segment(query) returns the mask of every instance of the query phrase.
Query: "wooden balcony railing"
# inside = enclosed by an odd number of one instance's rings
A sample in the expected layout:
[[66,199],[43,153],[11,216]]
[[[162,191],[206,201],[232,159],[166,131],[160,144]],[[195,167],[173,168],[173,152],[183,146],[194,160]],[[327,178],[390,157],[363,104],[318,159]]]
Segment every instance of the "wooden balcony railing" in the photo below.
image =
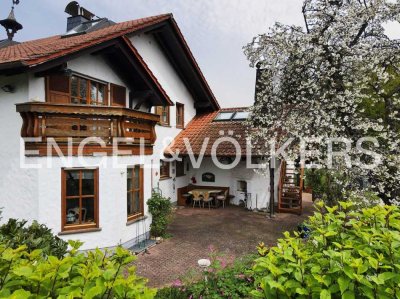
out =
[[[17,110],[21,115],[23,122],[21,132],[21,137],[40,137],[40,141],[34,142],[26,142],[26,150],[36,150],[40,156],[44,156],[48,155],[48,139],[54,140],[65,155],[69,154],[68,150],[72,151],[72,155],[77,155],[79,146],[82,141],[89,137],[95,137],[101,140],[103,144],[95,141],[85,145],[83,155],[92,155],[100,152],[109,155],[116,154],[113,151],[113,145],[117,140],[116,138],[130,138],[125,140],[118,139],[118,151],[125,151],[129,150],[133,155],[143,153],[140,147],[142,143],[145,154],[152,154],[153,146],[156,139],[155,126],[159,119],[158,115],[120,107],[58,104],[42,102],[32,102],[27,103],[17,104]],[[50,155],[57,154],[54,148]]]

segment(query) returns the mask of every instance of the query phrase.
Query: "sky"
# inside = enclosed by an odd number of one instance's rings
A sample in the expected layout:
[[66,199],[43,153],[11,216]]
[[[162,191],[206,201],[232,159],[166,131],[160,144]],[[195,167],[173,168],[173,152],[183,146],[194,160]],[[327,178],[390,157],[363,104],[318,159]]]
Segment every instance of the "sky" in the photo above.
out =
[[[251,41],[253,37],[265,32],[277,21],[288,24],[302,25],[301,5],[302,0],[159,0],[77,0],[81,5],[100,17],[106,17],[116,22],[165,13],[172,13],[183,33],[196,59],[215,95],[222,107],[247,106],[252,105],[254,99],[255,69],[250,68],[242,48]],[[70,0],[20,0],[20,4],[15,9],[16,18],[25,28],[15,35],[16,41],[24,41],[64,33],[66,29],[66,20],[68,15],[63,11]],[[6,18],[11,8],[11,0],[0,0],[0,18]],[[5,39],[5,32],[0,31],[0,39]]]

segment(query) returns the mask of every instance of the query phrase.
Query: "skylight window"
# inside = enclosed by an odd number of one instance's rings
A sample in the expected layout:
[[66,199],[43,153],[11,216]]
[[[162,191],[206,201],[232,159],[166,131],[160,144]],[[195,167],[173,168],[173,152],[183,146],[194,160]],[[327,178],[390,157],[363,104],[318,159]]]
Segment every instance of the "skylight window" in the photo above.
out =
[[214,119],[214,121],[239,121],[246,120],[249,116],[249,112],[245,111],[240,111],[234,112],[236,111],[231,112],[227,111],[225,112],[220,112]]
[[243,111],[239,111],[241,112],[236,112],[234,116],[233,115],[233,120],[246,120],[249,116],[249,112]]
[[232,116],[233,118],[234,112],[220,112],[214,120],[219,121],[227,120],[231,120]]

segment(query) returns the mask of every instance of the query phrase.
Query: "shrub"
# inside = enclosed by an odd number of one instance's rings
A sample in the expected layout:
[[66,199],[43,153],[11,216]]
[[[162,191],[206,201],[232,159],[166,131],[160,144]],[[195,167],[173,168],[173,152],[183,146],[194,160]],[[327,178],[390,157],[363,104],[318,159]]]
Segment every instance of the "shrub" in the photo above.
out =
[[354,209],[360,209],[372,207],[378,205],[382,205],[384,204],[381,198],[373,192],[366,190],[362,190],[364,191],[356,191],[348,192],[347,197],[346,199],[354,204]]
[[327,203],[331,205],[337,204],[337,200],[343,200],[343,192],[345,184],[344,183],[346,180],[345,176],[341,173],[333,170],[321,169],[307,169],[305,173],[305,186],[312,188],[312,195],[314,200],[323,200]]
[[349,202],[340,202],[338,206],[328,207],[322,202],[317,204],[318,211],[309,219],[306,225],[311,229],[310,235],[307,241],[302,240],[297,232],[292,235],[286,232],[283,239],[279,240],[277,246],[262,252],[265,256],[258,258],[253,269],[255,274],[257,290],[252,290],[252,295],[259,298],[400,298],[400,208],[393,206],[377,206],[356,211],[352,209],[353,204]]
[[157,237],[165,237],[167,228],[171,220],[172,210],[172,204],[168,198],[164,198],[161,194],[153,192],[152,196],[147,202],[149,211],[152,215],[152,222],[150,228],[152,236]]
[[7,246],[15,249],[25,244],[27,252],[31,252],[37,249],[41,249],[42,254],[47,255],[52,255],[60,258],[66,254],[68,246],[68,243],[58,237],[53,235],[52,231],[44,225],[34,221],[30,226],[26,226],[27,221],[23,220],[9,219],[7,223],[0,226],[0,241],[4,243]]
[[118,246],[112,255],[99,249],[86,253],[79,253],[78,250],[81,243],[70,241],[71,251],[62,259],[52,256],[45,257],[39,248],[28,253],[26,244],[15,249],[9,247],[4,243],[0,243],[0,298],[36,299],[43,298],[57,298],[61,299],[74,298],[98,299],[103,298],[131,298],[150,299],[154,297],[156,291],[145,287],[146,280],[136,276],[134,266],[128,269],[129,276],[124,277],[123,272],[125,267],[136,258],[128,251]]
[[[221,299],[225,298],[234,299],[249,298],[249,294],[254,287],[254,280],[250,271],[253,264],[254,256],[243,257],[233,262],[229,259],[218,253],[213,249],[209,256],[211,264],[206,272],[186,275],[180,280],[175,281],[172,286],[159,290],[155,298],[162,299],[189,299],[187,298],[197,299],[201,298],[208,299]],[[207,275],[207,281],[203,278]]]

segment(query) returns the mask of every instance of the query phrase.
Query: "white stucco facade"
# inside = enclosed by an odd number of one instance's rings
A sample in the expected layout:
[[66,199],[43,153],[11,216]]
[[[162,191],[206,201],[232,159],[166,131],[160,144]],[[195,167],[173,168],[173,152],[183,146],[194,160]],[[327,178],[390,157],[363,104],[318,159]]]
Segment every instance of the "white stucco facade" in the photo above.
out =
[[[94,167],[99,169],[98,205],[99,209],[99,230],[90,232],[59,235],[64,239],[78,239],[84,242],[83,249],[114,247],[119,244],[130,247],[145,233],[149,231],[151,216],[145,203],[144,208],[145,219],[133,223],[127,224],[127,166],[144,165],[144,203],[149,199],[153,188],[159,187],[165,197],[170,197],[172,202],[177,202],[177,190],[190,184],[192,176],[197,179],[197,184],[230,187],[231,194],[238,198],[236,182],[245,179],[248,183],[248,192],[252,194],[252,207],[265,208],[269,200],[269,177],[257,174],[251,169],[247,169],[243,162],[231,170],[222,170],[216,167],[209,158],[205,158],[200,169],[193,169],[190,165],[185,165],[185,176],[176,177],[175,164],[171,163],[170,172],[171,178],[160,180],[159,160],[163,158],[164,148],[183,130],[176,127],[176,103],[184,104],[184,118],[185,128],[196,114],[195,100],[151,34],[140,34],[129,38],[175,106],[170,106],[170,126],[156,125],[157,140],[154,145],[153,154],[143,157],[133,155],[118,157],[120,167],[114,167],[113,163],[114,157],[85,157],[84,162],[76,156],[66,161],[58,157],[25,157],[20,146],[22,139],[20,134],[22,119],[16,111],[15,104],[32,101],[46,101],[45,79],[31,74],[8,76],[0,76],[0,87],[8,84],[15,87],[15,93],[5,92],[0,88],[0,130],[2,138],[0,153],[0,207],[3,207],[2,223],[13,217],[30,221],[37,220],[51,228],[56,235],[62,231],[62,191],[61,172],[64,167],[71,168]],[[86,54],[67,62],[68,69],[81,75],[96,79],[102,82],[118,84],[126,87],[127,106],[129,99],[129,88],[100,55]],[[203,172],[213,172],[217,181],[213,184],[200,181]],[[36,164],[38,168],[21,168],[22,159],[27,164]],[[52,166],[48,167],[49,160]]]
[[[144,207],[145,219],[127,225],[126,197],[127,183],[127,166],[144,165],[144,202],[151,197],[152,188],[159,185],[159,163],[165,146],[182,130],[176,127],[175,106],[171,107],[171,122],[169,127],[156,126],[157,141],[154,145],[154,154],[145,157],[133,156],[118,157],[119,165],[125,165],[118,169],[113,166],[113,157],[84,157],[84,162],[76,156],[65,160],[58,157],[26,157],[20,153],[22,119],[16,111],[15,104],[32,101],[46,102],[45,78],[29,74],[14,76],[0,76],[0,87],[9,84],[15,87],[15,93],[7,93],[0,89],[0,122],[3,139],[0,160],[2,176],[0,187],[1,192],[0,205],[3,209],[2,223],[11,218],[27,219],[29,221],[37,220],[45,224],[57,234],[61,232],[62,225],[61,208],[61,172],[63,167],[70,168],[94,167],[99,169],[99,230],[94,232],[59,235],[64,239],[78,239],[84,242],[82,249],[86,249],[111,247],[122,244],[128,247],[138,241],[138,237],[149,231],[151,219],[146,203]],[[156,43],[148,43],[151,36],[142,35],[132,40],[168,95],[174,103],[178,102],[185,105],[185,126],[195,115],[194,100]],[[68,61],[67,68],[77,74],[98,80],[101,82],[117,84],[126,87],[127,93],[126,97],[128,106],[128,94],[131,90],[118,76],[101,56],[88,54]],[[172,179],[162,181],[159,186],[168,191],[164,194],[175,202]],[[36,165],[34,169],[20,168],[21,158],[28,165]]]
[[[131,36],[130,40],[137,49],[172,101],[176,104],[177,102],[184,105],[184,117],[185,127],[196,114],[196,111],[194,106],[195,100],[170,63],[163,53],[153,36],[144,34]],[[159,160],[163,158],[164,150],[181,131],[182,129],[176,127],[176,106],[170,106],[170,126],[163,126],[159,125],[156,127],[157,139],[154,149],[155,155],[154,159],[155,163],[159,163]],[[157,168],[154,170],[155,186],[157,186],[163,191],[163,196],[168,197],[175,202],[177,199],[177,189],[188,185],[189,182],[187,177],[176,177],[174,163],[172,163],[170,171],[171,178],[160,180],[159,172]]]

